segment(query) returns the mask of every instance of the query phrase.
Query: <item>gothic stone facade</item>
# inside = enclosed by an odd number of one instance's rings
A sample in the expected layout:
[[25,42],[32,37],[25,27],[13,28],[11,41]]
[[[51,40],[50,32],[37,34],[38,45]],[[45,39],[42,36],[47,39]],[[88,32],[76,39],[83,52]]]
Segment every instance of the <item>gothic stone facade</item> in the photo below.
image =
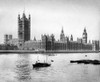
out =
[[23,46],[23,44],[25,41],[29,41],[30,39],[30,14],[28,19],[27,17],[26,19],[26,16],[24,12],[22,17],[21,19],[19,14],[18,17],[18,36],[19,42],[19,46]]

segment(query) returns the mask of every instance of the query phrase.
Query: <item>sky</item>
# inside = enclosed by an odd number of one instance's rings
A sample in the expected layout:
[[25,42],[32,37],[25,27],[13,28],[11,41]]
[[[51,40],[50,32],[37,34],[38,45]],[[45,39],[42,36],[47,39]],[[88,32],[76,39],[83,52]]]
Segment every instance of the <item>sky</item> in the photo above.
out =
[[14,39],[18,37],[18,14],[20,14],[22,16],[24,10],[27,18],[30,13],[31,17],[31,39],[34,39],[34,35],[38,41],[39,40],[41,39],[41,34],[54,34],[57,41],[60,37],[60,34],[63,27],[65,35],[70,37],[72,33],[74,40],[77,40],[77,37],[80,38],[82,37],[82,34],[85,26],[88,34],[88,40],[99,40],[100,38],[100,4],[100,0],[0,0],[0,43],[3,43],[4,39],[4,35],[7,34],[12,34]]

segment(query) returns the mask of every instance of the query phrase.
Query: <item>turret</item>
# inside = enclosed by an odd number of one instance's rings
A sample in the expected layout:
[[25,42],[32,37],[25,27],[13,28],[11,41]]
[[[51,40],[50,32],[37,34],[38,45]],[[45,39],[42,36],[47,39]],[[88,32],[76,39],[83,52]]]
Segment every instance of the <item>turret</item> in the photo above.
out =
[[36,41],[36,38],[34,36],[34,41]]
[[29,21],[31,18],[30,13],[29,15]]
[[73,41],[73,36],[71,34],[70,41]]
[[23,13],[23,18],[26,18],[26,16],[24,12]]
[[20,20],[20,14],[18,14],[18,20]]

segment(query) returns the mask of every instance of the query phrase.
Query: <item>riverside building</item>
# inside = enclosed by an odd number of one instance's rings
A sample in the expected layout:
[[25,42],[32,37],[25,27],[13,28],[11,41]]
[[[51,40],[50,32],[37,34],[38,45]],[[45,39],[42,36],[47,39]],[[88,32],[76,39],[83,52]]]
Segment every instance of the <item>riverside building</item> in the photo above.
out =
[[55,51],[59,50],[64,51],[70,50],[68,51],[72,50],[74,51],[78,50],[81,51],[79,50],[92,51],[90,50],[94,51],[99,50],[99,41],[96,40],[92,41],[92,43],[89,42],[88,44],[88,36],[87,38],[88,34],[86,28],[86,26],[83,31],[82,38],[77,38],[77,41],[74,41],[73,39],[73,35],[69,36],[71,37],[65,35],[64,32],[63,28],[62,28],[60,36],[60,39],[58,40],[56,40],[54,35],[53,34],[49,35],[41,35],[41,40],[36,40],[36,38],[33,39],[35,40],[31,40],[30,35],[31,37],[30,33],[31,35],[30,31],[31,27],[30,28],[31,24],[31,19],[30,14],[28,18],[26,16],[24,12],[23,13],[22,17],[21,18],[19,14],[18,17],[18,38],[14,39],[16,38],[12,38],[12,35],[7,35],[6,33],[4,41],[6,45],[7,44],[17,46],[17,49],[22,50],[36,50],[41,51],[39,50],[46,51]]
[[25,42],[30,40],[30,20],[31,22],[30,14],[28,18],[26,16],[24,12],[23,13],[22,17],[21,19],[19,14],[18,17],[18,34],[19,44],[19,48],[23,47],[24,43]]
[[23,49],[28,50],[37,50],[52,51],[57,51],[57,50],[61,51],[65,51],[69,50],[69,51],[73,50],[73,51],[77,50],[81,51],[79,50],[88,51],[92,51],[90,50],[94,51],[99,50],[99,41],[94,40],[94,41],[91,42],[93,43],[87,43],[87,38],[86,27],[83,32],[82,38],[77,38],[77,41],[73,41],[73,37],[71,34],[70,40],[68,36],[65,36],[63,29],[61,31],[60,38],[61,39],[57,41],[54,36],[53,34],[49,35],[41,35],[41,40],[36,40],[26,41],[24,44]]
[[90,50],[88,51],[95,50],[93,51],[98,50],[99,50],[99,41],[92,41],[92,43],[87,43],[87,38],[86,27],[83,32],[83,35],[82,39],[77,39],[77,41],[73,41],[73,37],[72,34],[69,41],[69,37],[65,36],[64,33],[63,28],[60,35],[60,40],[56,41],[54,37],[54,35],[48,36],[49,35],[44,35],[45,39],[45,40],[42,41],[45,43],[45,50]]

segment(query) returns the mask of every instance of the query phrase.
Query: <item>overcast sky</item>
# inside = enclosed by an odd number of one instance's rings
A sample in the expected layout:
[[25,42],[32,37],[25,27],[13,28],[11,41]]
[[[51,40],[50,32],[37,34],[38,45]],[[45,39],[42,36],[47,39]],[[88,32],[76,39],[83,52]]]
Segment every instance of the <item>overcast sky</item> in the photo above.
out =
[[61,32],[62,27],[63,27],[65,35],[68,36],[73,35],[75,41],[77,38],[77,37],[81,38],[82,36],[83,31],[84,27],[86,27],[88,35],[88,40],[95,40],[93,39],[99,40],[100,30],[99,32],[100,24],[100,0],[0,0],[0,43],[4,41],[4,34],[13,34],[13,37],[16,38],[17,38],[18,34],[17,35],[18,29],[18,14],[22,15],[22,14],[25,8],[25,11],[27,18],[30,13],[31,17],[31,39],[35,38],[34,37],[34,36],[38,39],[42,38],[41,37],[41,34],[52,34],[52,32],[55,36],[58,40]]

